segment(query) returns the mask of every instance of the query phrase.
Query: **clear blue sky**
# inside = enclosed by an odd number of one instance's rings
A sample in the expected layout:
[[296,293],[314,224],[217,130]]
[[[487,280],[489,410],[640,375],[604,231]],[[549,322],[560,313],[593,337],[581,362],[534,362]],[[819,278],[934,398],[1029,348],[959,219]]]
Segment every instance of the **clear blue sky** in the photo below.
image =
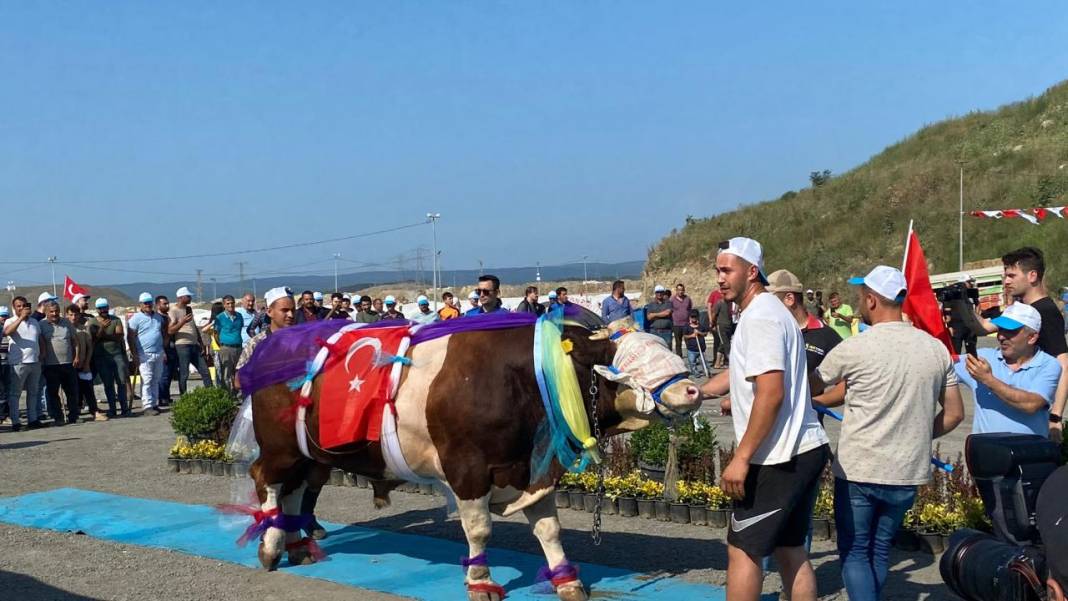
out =
[[[319,3],[83,2],[24,3],[4,0],[0,7],[0,203],[4,207],[1,262],[58,256],[60,260],[183,255],[337,237],[420,221],[429,209],[444,213],[438,230],[443,268],[563,263],[585,256],[604,261],[643,259],[648,248],[689,215],[705,216],[804,186],[811,169],[843,172],[926,123],[1036,95],[1068,75],[1068,13],[1061,2],[939,3],[756,3],[751,7],[703,2]],[[237,260],[247,260],[249,274],[281,269],[332,271],[331,253],[342,252],[346,260],[386,263],[432,241],[428,226],[381,237],[259,255],[58,268],[87,283],[175,279],[174,275],[114,271],[235,273]],[[0,262],[0,280],[46,281],[48,268]]]

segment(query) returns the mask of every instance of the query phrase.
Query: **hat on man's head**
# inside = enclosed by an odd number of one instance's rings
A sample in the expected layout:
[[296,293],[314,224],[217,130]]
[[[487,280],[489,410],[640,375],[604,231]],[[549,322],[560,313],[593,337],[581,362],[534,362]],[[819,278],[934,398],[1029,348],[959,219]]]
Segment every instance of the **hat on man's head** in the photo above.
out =
[[84,298],[86,299],[91,298],[89,295],[81,293],[76,293],[72,298],[70,303],[75,304],[80,300]]
[[472,290],[472,291],[468,296],[469,300],[475,300],[479,299],[479,294],[477,290]]
[[10,311],[8,307],[6,306],[0,306],[0,317],[10,317]]
[[801,293],[803,288],[801,282],[797,276],[785,269],[781,269],[774,272],[768,276],[768,281],[767,290],[772,293],[789,292]]
[[322,292],[320,291],[315,291],[313,294],[313,299],[317,301],[322,301],[324,297]]
[[905,278],[900,270],[884,265],[879,265],[872,269],[866,276],[849,278],[848,283],[852,285],[864,285],[883,298],[898,303],[903,302],[907,289]]
[[958,282],[960,283],[964,283],[975,280],[974,279],[974,278],[967,273],[962,273],[958,278]]
[[810,294],[814,293],[813,289],[806,289],[805,292],[806,294]]
[[95,308],[100,309],[104,309],[109,307],[109,303],[107,299],[103,297],[98,297],[95,302]]
[[191,291],[190,291],[188,287],[182,286],[177,291],[175,296],[178,298],[185,296],[192,297],[193,295]]
[[558,296],[555,290],[553,290],[548,293],[547,297],[550,299],[556,299]]
[[667,288],[661,285],[655,285],[654,288],[654,294],[657,293],[665,293],[669,292]]
[[429,305],[429,299],[425,295],[421,295],[417,297],[416,301],[418,305]]
[[149,303],[154,302],[154,298],[152,294],[147,292],[141,292],[138,298],[140,304]]
[[383,303],[387,305],[396,304],[396,300],[394,296],[390,295],[387,295],[384,299]]
[[264,299],[267,306],[269,307],[277,300],[288,297],[292,298],[292,293],[287,287],[281,286],[283,287],[276,287],[269,290],[265,293]]
[[1046,564],[1053,577],[1063,586],[1068,583],[1068,503],[1063,502],[1068,496],[1068,466],[1062,466],[1054,471],[1046,480],[1039,491],[1036,507],[1036,524],[1045,547]]
[[743,237],[736,237],[724,242],[720,242],[718,254],[732,254],[744,260],[753,265],[757,266],[761,283],[766,285],[768,281],[765,274],[762,247],[759,242],[749,238]]
[[46,291],[38,295],[37,304],[39,305],[46,302],[53,301],[57,300],[57,297]]
[[1022,302],[1017,301],[1010,305],[997,317],[990,321],[999,328],[1009,330],[1016,330],[1022,327],[1027,327],[1036,332],[1041,331],[1042,319],[1040,313],[1033,307]]

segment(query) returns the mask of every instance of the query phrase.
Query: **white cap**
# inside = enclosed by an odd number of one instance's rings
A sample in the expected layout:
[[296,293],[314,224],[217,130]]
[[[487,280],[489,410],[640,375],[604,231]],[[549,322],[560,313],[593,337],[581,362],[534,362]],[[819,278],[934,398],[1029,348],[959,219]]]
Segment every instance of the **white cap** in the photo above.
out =
[[324,297],[322,292],[320,291],[317,291],[313,292],[313,299],[317,301],[322,301]]
[[814,293],[813,289],[806,289],[805,292],[806,294],[813,293]]
[[270,307],[276,300],[287,297],[293,296],[288,288],[283,286],[284,287],[277,287],[270,289],[266,292],[264,297],[266,305]]
[[722,243],[718,252],[735,255],[753,265],[757,266],[761,282],[767,285],[767,279],[764,270],[764,265],[762,247],[759,242],[745,237],[736,237],[730,239],[725,246]]
[[1016,330],[1022,327],[1026,327],[1038,333],[1041,329],[1042,321],[1040,313],[1033,307],[1022,302],[1014,302],[1005,309],[1000,316],[990,320],[993,324],[1002,329],[1011,330]]
[[72,297],[71,302],[73,304],[77,303],[80,299],[84,298],[86,299],[90,298],[90,296],[86,294],[78,293]]
[[185,296],[191,297],[193,296],[192,292],[187,287],[183,286],[177,290],[175,297],[178,298]]
[[973,279],[970,275],[966,273],[961,273],[963,274],[958,277],[958,282],[963,283],[970,281]]
[[558,296],[555,290],[550,290],[547,296],[550,299],[556,299]]
[[103,297],[98,297],[95,302],[95,306],[97,309],[101,309],[109,307],[109,303],[107,299]]
[[387,295],[384,299],[384,304],[396,304],[396,301],[395,297],[391,295]]
[[42,303],[50,301],[57,300],[57,297],[54,296],[46,291],[47,292],[43,292],[38,296],[37,303],[39,305]]
[[150,293],[146,292],[141,292],[138,298],[139,303],[150,303],[154,301],[154,297]]
[[10,315],[10,311],[8,307],[0,305],[0,316],[5,317],[9,317]]
[[864,285],[885,299],[898,302],[902,302],[907,291],[907,284],[901,271],[895,268],[883,265],[879,265],[872,269],[866,276],[850,278],[847,282],[852,285]]
[[667,292],[669,292],[667,288],[661,285],[655,285],[654,289],[654,293]]
[[479,294],[477,290],[473,290],[468,296],[469,300],[475,300],[479,299]]
[[419,295],[416,300],[417,304],[422,305],[429,305],[429,301],[428,297],[424,295]]

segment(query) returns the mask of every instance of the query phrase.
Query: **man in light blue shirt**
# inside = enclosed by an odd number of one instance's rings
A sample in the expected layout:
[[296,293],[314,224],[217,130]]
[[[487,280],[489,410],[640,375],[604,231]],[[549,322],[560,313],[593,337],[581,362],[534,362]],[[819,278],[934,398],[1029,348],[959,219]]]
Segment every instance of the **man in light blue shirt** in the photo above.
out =
[[249,335],[248,328],[253,322],[256,316],[255,305],[255,297],[250,293],[246,293],[242,298],[242,306],[235,308],[236,312],[241,315],[243,324],[241,335],[242,345],[247,344],[253,335]]
[[615,321],[632,315],[632,309],[629,299],[625,295],[625,283],[621,280],[613,281],[611,295],[602,301],[602,317],[605,323],[611,323]]
[[127,326],[130,347],[133,349],[138,363],[142,386],[142,410],[145,415],[159,415],[158,402],[159,381],[164,365],[164,319],[155,311],[155,299],[150,293],[142,292],[139,297],[140,311],[129,318]]
[[973,389],[975,400],[975,409],[972,429],[973,433],[989,433],[1002,432],[1032,434],[1047,436],[1049,431],[1049,411],[1062,371],[1058,361],[1037,347],[1042,322],[1040,313],[1028,304],[1017,302],[1011,305],[998,317],[991,321],[998,327],[999,349],[979,349],[976,356],[962,355],[955,367],[961,382]]

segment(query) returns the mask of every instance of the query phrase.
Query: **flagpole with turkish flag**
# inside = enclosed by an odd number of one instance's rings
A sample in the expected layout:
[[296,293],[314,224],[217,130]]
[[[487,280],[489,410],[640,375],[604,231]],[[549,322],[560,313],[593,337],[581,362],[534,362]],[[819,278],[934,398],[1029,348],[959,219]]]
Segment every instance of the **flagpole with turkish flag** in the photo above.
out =
[[925,256],[917,235],[913,229],[913,222],[910,221],[905,247],[902,271],[906,280],[907,292],[903,306],[903,310],[910,318],[914,326],[926,332],[943,343],[955,361],[957,356],[950,336],[942,317],[942,313],[931,285]]
[[69,275],[65,275],[64,292],[64,298],[69,301],[73,301],[74,296],[78,294],[86,295],[90,294],[88,290],[79,285],[71,279]]

